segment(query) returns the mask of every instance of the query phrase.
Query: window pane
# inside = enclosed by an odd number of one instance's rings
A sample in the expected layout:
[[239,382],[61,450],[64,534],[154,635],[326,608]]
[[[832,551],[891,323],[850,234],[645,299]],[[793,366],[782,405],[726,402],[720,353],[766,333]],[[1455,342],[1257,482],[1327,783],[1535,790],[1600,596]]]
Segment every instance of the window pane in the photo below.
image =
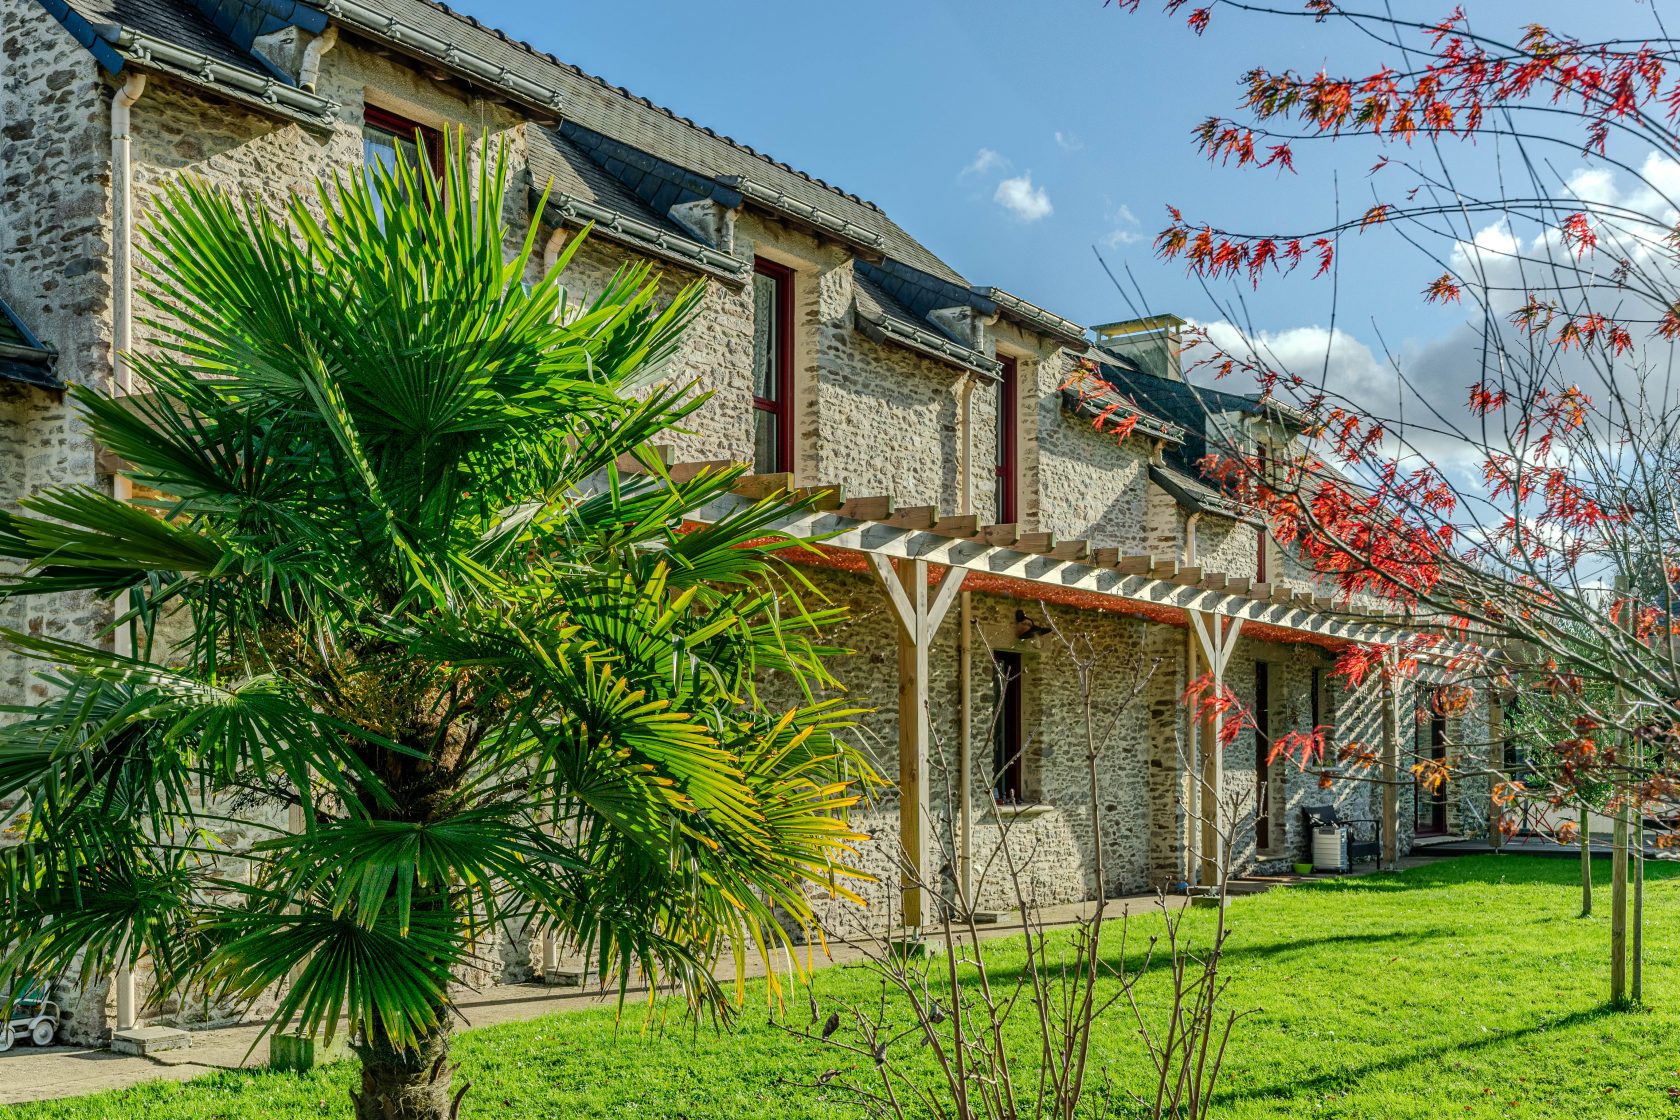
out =
[[775,401],[780,399],[781,372],[778,367],[780,351],[780,281],[775,277],[760,273],[754,273],[754,339],[753,352],[754,374],[754,393],[758,398]]
[[783,469],[780,459],[779,446],[779,417],[777,413],[764,409],[754,408],[755,430],[754,470],[758,473],[774,473]]
[[[400,135],[388,130],[365,124],[362,131],[365,172],[368,176],[370,187],[374,182],[374,170],[377,164],[394,173],[396,169],[399,149],[412,170],[418,171],[425,156],[413,135]],[[384,216],[376,193],[373,202],[376,215],[382,225]]]

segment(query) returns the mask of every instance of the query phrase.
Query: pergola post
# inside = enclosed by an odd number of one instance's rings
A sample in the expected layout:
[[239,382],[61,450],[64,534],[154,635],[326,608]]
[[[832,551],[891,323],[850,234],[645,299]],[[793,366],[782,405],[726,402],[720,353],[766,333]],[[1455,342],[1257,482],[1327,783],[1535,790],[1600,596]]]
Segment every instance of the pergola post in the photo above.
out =
[[1382,804],[1381,817],[1383,866],[1388,870],[1396,870],[1398,866],[1398,826],[1399,720],[1396,682],[1397,666],[1394,654],[1391,650],[1385,657],[1382,679],[1381,703],[1382,751],[1381,760],[1382,782]]
[[1498,796],[1499,785],[1511,778],[1505,771],[1505,730],[1503,697],[1497,688],[1489,689],[1487,702],[1488,748],[1489,755],[1488,768],[1490,772],[1489,797],[1488,843],[1497,851],[1504,843],[1500,825],[1503,809]]
[[1243,624],[1242,618],[1190,611],[1188,615],[1200,660],[1210,678],[1213,703],[1205,705],[1196,736],[1200,768],[1198,795],[1194,800],[1194,808],[1200,819],[1199,885],[1210,887],[1222,884],[1225,878],[1225,849],[1219,833],[1219,817],[1224,795],[1224,751],[1221,735],[1223,717],[1217,700],[1224,692],[1224,673]]
[[896,572],[888,556],[870,552],[868,562],[884,590],[898,625],[898,782],[900,813],[900,842],[905,862],[902,910],[904,927],[918,930],[925,920],[923,886],[938,869],[933,856],[929,770],[931,724],[929,704],[930,648],[935,632],[956,598],[966,571],[949,567],[929,596],[929,563],[918,559],[902,560]]

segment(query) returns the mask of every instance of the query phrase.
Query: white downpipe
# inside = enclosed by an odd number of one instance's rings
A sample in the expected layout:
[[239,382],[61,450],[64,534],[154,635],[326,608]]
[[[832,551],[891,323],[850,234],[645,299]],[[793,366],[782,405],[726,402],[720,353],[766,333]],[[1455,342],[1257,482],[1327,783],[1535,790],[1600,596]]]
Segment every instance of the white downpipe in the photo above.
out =
[[319,76],[322,57],[336,46],[339,32],[336,24],[330,24],[306,45],[299,69],[298,82],[300,89],[311,93],[315,92]]
[[542,269],[545,276],[551,272],[556,264],[561,251],[568,238],[568,230],[563,225],[554,230],[545,244],[542,259]]
[[[959,706],[958,775],[958,881],[961,897],[971,912],[975,907],[973,875],[972,772],[972,665],[971,634],[973,619],[971,593],[963,589],[959,600],[957,645]],[[958,386],[958,489],[959,514],[972,513],[972,451],[973,447],[972,398],[975,376],[965,372]]]
[[[133,72],[113,94],[111,105],[111,163],[113,219],[112,270],[112,351],[114,391],[121,396],[132,389],[132,376],[127,357],[132,345],[132,311],[133,289],[132,260],[133,206],[131,142],[131,109],[145,91],[147,75]],[[128,964],[129,947],[126,940],[119,952],[118,966],[114,980],[117,1031],[130,1030],[136,1025],[136,995],[134,974]],[[119,627],[113,636],[114,651],[120,656],[133,655],[133,635],[128,627]],[[125,501],[132,495],[129,480],[119,475],[113,478],[113,497]]]

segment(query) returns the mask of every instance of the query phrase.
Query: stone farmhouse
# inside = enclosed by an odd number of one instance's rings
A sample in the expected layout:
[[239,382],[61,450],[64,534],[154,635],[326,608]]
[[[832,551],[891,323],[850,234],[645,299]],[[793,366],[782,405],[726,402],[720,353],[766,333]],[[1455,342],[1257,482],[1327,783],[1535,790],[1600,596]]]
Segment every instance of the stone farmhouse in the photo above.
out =
[[[1486,742],[1489,707],[1441,712],[1425,686],[1351,688],[1329,671],[1338,648],[1398,632],[1352,621],[1314,576],[1202,477],[1196,464],[1218,434],[1281,451],[1298,437],[1287,415],[1241,395],[1193,389],[1180,370],[1180,320],[1167,316],[1087,328],[1000,286],[970,281],[869,202],[427,0],[0,0],[0,484],[8,501],[50,485],[124,486],[64,401],[65,383],[127,388],[123,351],[147,345],[134,294],[148,281],[130,244],[160,183],[184,172],[276,204],[322,177],[353,175],[401,150],[435,159],[445,129],[507,144],[519,177],[517,229],[536,223],[549,260],[587,224],[595,228],[567,277],[572,293],[588,297],[626,260],[653,259],[670,289],[703,279],[703,308],[670,372],[712,392],[692,431],[668,450],[674,473],[719,460],[752,463],[740,500],[789,486],[825,496],[788,526],[826,538],[804,571],[820,591],[852,612],[834,642],[853,651],[833,666],[854,700],[871,709],[858,730],[898,790],[863,814],[878,914],[914,927],[932,911],[900,869],[964,891],[980,911],[1014,906],[997,847],[1005,842],[1040,904],[1274,870],[1308,857],[1303,806],[1334,803],[1400,854],[1421,834],[1485,830],[1488,786],[1465,781],[1433,794],[1412,781],[1409,765]],[[1335,743],[1365,742],[1384,757],[1365,777],[1322,787],[1317,771],[1267,759],[1272,741],[1328,726],[1326,770],[1337,771]],[[1092,702],[1105,736],[1099,764],[1103,883],[1097,882],[1078,674],[1063,636],[1096,655]],[[4,624],[61,637],[94,633],[102,615],[88,600],[3,607]],[[1183,700],[1188,684],[1216,673],[1255,717],[1225,744],[1215,716]],[[45,695],[26,664],[8,654],[0,664],[0,697],[21,704]],[[1240,802],[1230,863],[1220,858],[1207,819],[1209,807]],[[510,978],[542,954],[508,954]],[[1390,702],[1399,734],[1382,734]],[[115,1017],[133,1019],[132,994]]]

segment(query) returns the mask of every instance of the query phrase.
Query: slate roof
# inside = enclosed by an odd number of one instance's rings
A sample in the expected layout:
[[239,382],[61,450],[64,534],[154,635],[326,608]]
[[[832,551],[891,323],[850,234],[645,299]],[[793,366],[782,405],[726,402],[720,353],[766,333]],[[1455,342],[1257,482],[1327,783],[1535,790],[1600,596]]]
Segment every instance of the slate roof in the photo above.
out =
[[[554,171],[558,189],[583,202],[605,207],[635,226],[677,232],[667,215],[672,206],[707,197],[729,206],[750,205],[813,226],[856,248],[883,272],[873,277],[878,287],[909,310],[919,330],[940,332],[926,314],[933,309],[969,305],[988,315],[1001,310],[1078,349],[1077,325],[994,288],[973,288],[961,275],[889,218],[878,206],[593,75],[432,0],[71,0],[40,0],[115,74],[128,60],[94,29],[117,25],[290,87],[277,110],[311,125],[325,119],[324,102],[296,91],[294,81],[249,48],[257,35],[289,25],[317,31],[329,18],[353,34],[436,62],[476,82],[489,84],[559,121],[559,136],[574,149],[538,154],[549,162],[532,172]],[[249,101],[253,90],[222,89],[231,96]],[[569,185],[558,186],[563,171]]]
[[0,378],[23,382],[45,388],[61,391],[64,387],[53,374],[54,351],[39,341],[5,301],[0,300]]
[[525,127],[529,167],[532,175],[532,206],[546,193],[549,216],[555,221],[575,226],[593,223],[594,234],[624,244],[642,255],[669,260],[737,284],[744,283],[752,266],[699,240],[673,220],[656,212],[559,132],[530,123]]
[[[749,204],[810,224],[864,251],[857,261],[857,313],[884,338],[965,368],[995,375],[999,363],[949,335],[929,313],[945,308],[970,306],[982,314],[1002,313],[1075,349],[1085,346],[1082,327],[998,288],[974,286],[884,214],[878,206],[675,113],[432,0],[44,0],[37,0],[114,74],[127,62],[109,38],[112,25],[151,37],[239,71],[286,86],[283,110],[305,121],[331,104],[295,89],[295,81],[250,49],[255,37],[288,25],[318,31],[329,17],[351,33],[430,59],[558,117],[558,128],[528,127],[533,178],[539,189],[553,179],[559,216],[575,223],[592,220],[604,234],[653,255],[674,259],[738,280],[745,265],[704,244],[668,216],[672,206],[704,198],[732,207]],[[1135,396],[1141,410],[1200,434],[1200,406],[1158,385]],[[223,91],[250,102],[253,85]],[[1182,454],[1191,462],[1201,454],[1187,442]],[[1115,355],[1107,355],[1104,368],[1115,370]]]
[[528,158],[533,188],[541,192],[552,180],[554,189],[572,197],[602,206],[657,227],[669,228],[673,233],[682,233],[681,229],[661,212],[655,211],[630,189],[583,153],[572,141],[559,132],[541,126],[527,125],[526,130]]
[[1176,470],[1193,475],[1200,475],[1199,463],[1207,454],[1206,422],[1209,413],[1236,412],[1252,416],[1268,415],[1268,407],[1255,397],[1192,384],[1148,373],[1130,356],[1103,349],[1100,344],[1092,350],[1099,375],[1143,411],[1179,426],[1185,431],[1182,444],[1168,452],[1169,461]]
[[291,84],[291,78],[280,73],[251,51],[237,43],[192,3],[185,0],[43,0],[43,7],[63,21],[63,15],[54,8],[64,8],[90,25],[115,24],[151,35],[233,67]]
[[[943,280],[965,284],[957,273],[885,215],[879,207],[649,101],[440,4],[424,0],[367,0],[367,4],[397,22],[473,53],[559,94],[562,117],[568,122],[707,177],[739,176],[879,235],[883,252]],[[359,20],[351,5],[322,4],[375,38],[383,37],[377,20]],[[400,30],[392,45],[406,48]]]
[[877,285],[862,268],[854,271],[854,302],[857,315],[863,325],[874,327],[880,341],[898,344],[939,360],[995,378],[1000,374],[1001,364],[996,360],[973,349],[940,330],[930,321],[914,313]]

